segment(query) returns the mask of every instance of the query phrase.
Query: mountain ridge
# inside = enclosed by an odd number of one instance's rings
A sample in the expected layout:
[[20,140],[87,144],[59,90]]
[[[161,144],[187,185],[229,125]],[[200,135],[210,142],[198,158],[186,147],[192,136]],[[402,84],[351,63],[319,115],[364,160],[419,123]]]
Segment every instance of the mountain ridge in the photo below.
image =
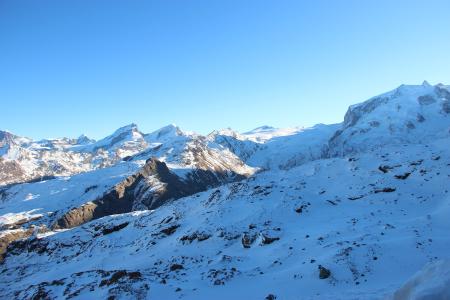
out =
[[[141,133],[136,124],[125,125],[100,141],[85,140],[87,144],[78,146],[78,140],[65,138],[35,142],[0,131],[0,149],[5,149],[0,159],[0,266],[0,298],[97,298],[226,299],[237,296],[249,299],[297,299],[395,299],[414,290],[409,278],[426,264],[425,273],[448,260],[450,198],[448,191],[450,156],[450,88],[441,84],[433,86],[425,82],[421,85],[404,85],[349,107],[342,123],[304,128],[279,129],[264,126],[242,134],[230,129],[214,131],[206,136],[184,131],[172,124],[148,134]],[[426,287],[436,280],[420,274],[416,276]]]

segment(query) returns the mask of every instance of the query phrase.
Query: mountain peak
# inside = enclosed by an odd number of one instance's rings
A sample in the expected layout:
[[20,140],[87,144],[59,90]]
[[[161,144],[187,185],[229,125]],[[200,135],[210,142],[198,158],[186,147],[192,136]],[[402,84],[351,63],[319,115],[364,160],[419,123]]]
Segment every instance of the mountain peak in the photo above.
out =
[[2,145],[11,144],[15,144],[19,145],[24,143],[28,143],[32,141],[31,139],[23,137],[18,136],[14,134],[7,130],[0,130],[0,146]]
[[121,137],[118,139],[124,139],[126,136],[131,135],[131,138],[134,139],[138,138],[142,138],[143,135],[144,134],[139,131],[138,126],[134,123],[132,123],[121,127],[114,132],[110,137]]
[[359,151],[394,143],[405,143],[413,141],[427,141],[431,139],[443,138],[448,136],[448,131],[450,111],[450,91],[438,85],[434,86],[425,81],[422,85],[402,85],[398,88],[389,92],[374,97],[362,103],[350,106],[344,118],[342,130],[338,131],[331,141],[330,147],[334,149],[334,153],[343,154]]
[[14,137],[16,136],[10,132],[6,130],[0,130],[0,141],[10,139]]
[[231,136],[234,137],[238,136],[238,133],[229,127],[227,128],[212,132],[219,135]]
[[76,143],[79,145],[84,145],[95,142],[95,140],[91,139],[87,136],[84,134],[82,134],[76,139]]
[[169,130],[180,130],[180,129],[176,124],[172,123],[169,124],[159,129],[159,131],[167,130],[171,131]]
[[114,132],[125,132],[134,131],[138,131],[138,128],[137,124],[133,123],[126,125],[119,128]]
[[424,80],[422,84],[422,86],[431,86],[428,81]]
[[157,140],[163,137],[165,138],[168,137],[179,136],[184,135],[183,131],[175,124],[172,123],[157,130],[149,134],[148,136]]

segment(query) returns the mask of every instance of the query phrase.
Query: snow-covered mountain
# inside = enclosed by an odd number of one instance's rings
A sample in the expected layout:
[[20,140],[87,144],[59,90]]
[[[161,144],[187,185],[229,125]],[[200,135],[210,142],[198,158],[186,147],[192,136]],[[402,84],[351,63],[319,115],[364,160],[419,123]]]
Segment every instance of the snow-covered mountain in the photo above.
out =
[[349,108],[342,123],[304,128],[279,129],[263,126],[242,134],[229,129],[215,131],[206,136],[183,131],[174,124],[145,135],[133,124],[121,128],[98,142],[83,136],[77,139],[66,138],[36,141],[0,131],[0,256],[0,298],[11,299],[229,299],[408,299],[449,298],[449,273],[439,269],[448,266],[450,242],[450,197],[448,190],[450,175],[450,88],[441,84],[433,86],[425,82],[421,85],[403,86]]
[[[212,166],[219,160],[225,160],[229,163],[243,165],[232,153],[217,144],[210,147],[205,146],[204,137],[191,133],[185,133],[174,125],[169,125],[149,134],[142,134],[134,123],[120,128],[110,135],[98,141],[94,141],[82,135],[77,139],[64,138],[60,139],[49,139],[37,141],[16,136],[8,132],[0,131],[0,184],[10,184],[28,181],[37,181],[57,176],[69,176],[83,172],[91,171],[112,166],[125,160],[144,160],[150,157],[154,156],[174,164],[181,168],[191,167],[203,163],[205,168],[219,166]],[[253,173],[252,169],[243,167],[242,172],[247,173]]]
[[330,155],[344,155],[390,144],[415,143],[425,143],[439,138],[448,137],[449,133],[450,99],[450,88],[441,84],[433,86],[425,82],[419,86],[411,86],[403,85],[394,90],[370,99],[365,102],[350,107],[345,116],[341,129],[334,135],[329,144]]

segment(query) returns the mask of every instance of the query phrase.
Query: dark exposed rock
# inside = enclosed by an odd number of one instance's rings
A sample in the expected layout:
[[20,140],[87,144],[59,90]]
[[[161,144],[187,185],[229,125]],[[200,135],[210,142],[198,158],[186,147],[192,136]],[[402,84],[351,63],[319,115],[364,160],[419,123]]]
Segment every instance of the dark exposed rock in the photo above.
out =
[[235,268],[233,267],[229,269],[228,268],[216,269],[210,269],[207,273],[207,278],[209,278],[214,285],[224,285],[226,281],[230,280],[230,279],[234,278],[235,275],[241,273]]
[[373,121],[369,122],[369,125],[372,127],[379,127],[380,126],[380,122],[376,121]]
[[130,280],[136,280],[141,279],[142,276],[140,272],[137,271],[133,272],[128,272],[125,270],[120,270],[115,272],[114,272],[110,278],[108,279],[102,280],[99,286],[101,287],[104,286],[109,286],[117,283],[121,280],[128,278]]
[[49,242],[45,239],[41,239],[34,237],[33,238],[23,239],[16,240],[10,243],[7,249],[7,255],[11,254],[14,255],[18,255],[26,251],[27,252],[34,252],[40,254],[41,254],[47,251]]
[[[71,228],[85,223],[91,220],[102,217],[101,213],[97,211],[98,204],[94,202],[89,202],[79,207],[71,209],[70,211],[65,214],[59,219],[58,219],[56,223],[53,227],[54,229],[58,229]],[[123,211],[124,214],[127,211]],[[119,204],[123,204],[123,202]]]
[[274,295],[272,294],[271,294],[270,294],[264,298],[266,299],[264,300],[274,300],[278,298]]
[[224,285],[224,282],[222,280],[218,279],[217,278],[214,282],[214,285]]
[[450,100],[446,100],[442,102],[442,111],[447,114],[450,114]]
[[256,235],[254,234],[245,233],[242,235],[241,242],[244,248],[250,248],[252,244],[253,244],[256,239]]
[[11,183],[10,187],[13,183],[23,181],[25,174],[25,173],[19,163],[15,161],[5,160],[4,159],[0,157],[0,182],[9,183]]
[[50,296],[49,292],[44,289],[46,288],[40,287],[39,287],[37,291],[32,295],[31,300],[48,300],[53,299]]
[[129,222],[126,222],[109,228],[105,228],[102,230],[102,234],[105,235],[107,235],[120,230],[128,226]]
[[332,272],[328,269],[320,265],[318,266],[319,272],[319,278],[322,279],[326,279],[330,277],[331,273]]
[[425,119],[423,115],[421,114],[417,114],[416,120],[418,121],[416,122],[422,123],[426,120]]
[[24,230],[12,231],[2,235],[0,238],[0,262],[2,262],[6,254],[7,249],[9,245],[16,241],[20,239],[26,238],[32,235],[33,231],[34,230],[30,229],[28,230]]
[[259,186],[255,186],[251,195],[253,196],[261,194],[265,196],[269,195],[271,192],[272,186],[261,186],[257,185]]
[[[142,280],[142,275],[139,271],[129,272],[124,270],[110,271],[100,270],[81,271],[72,274],[67,277],[50,281],[43,281],[23,288],[22,290],[14,292],[14,296],[6,299],[33,299],[33,295],[43,296],[46,294],[47,298],[39,297],[35,299],[57,299],[61,298],[66,299],[80,298],[80,295],[83,290],[93,292],[99,287],[105,287],[109,295],[104,295],[103,299],[147,299],[146,295],[149,288],[148,284]],[[94,298],[84,296],[83,299]],[[58,291],[63,292],[60,296]],[[57,294],[52,294],[55,290]]]
[[281,239],[278,237],[272,237],[262,234],[262,238],[261,243],[263,245],[267,245],[273,243],[275,241],[277,241]]
[[94,185],[87,187],[84,192],[87,193],[90,191],[95,189],[98,188],[98,185]]
[[408,178],[411,174],[410,172],[406,172],[406,173],[398,175],[393,176],[397,179],[404,180]]
[[374,98],[367,102],[362,105],[354,106],[349,108],[344,117],[344,125],[346,128],[354,125],[358,122],[362,115],[368,114],[374,110],[379,106],[384,103],[387,103],[390,99],[386,97],[376,97],[378,98]]
[[417,127],[410,121],[409,120],[406,124],[406,127],[409,129],[414,129]]
[[200,241],[198,242],[204,241],[210,238],[211,236],[212,235],[207,233],[201,232],[195,232],[189,235],[186,235],[180,238],[180,242],[181,241],[184,243],[191,243],[195,240]]
[[[59,218],[54,226],[54,229],[71,228],[108,215],[126,213],[132,211],[134,207],[139,204],[141,208],[150,209],[154,209],[170,201],[197,193],[219,185],[224,182],[243,179],[244,176],[228,171],[216,171],[197,169],[188,174],[187,177],[182,179],[170,171],[166,164],[155,158],[150,158],[142,168],[135,174],[127,178],[118,184],[110,191],[106,193],[100,198],[76,208],[74,208]],[[151,177],[157,178],[162,184],[158,190],[152,190],[153,186],[146,180]]]
[[179,270],[184,269],[183,265],[179,264],[172,264],[170,267],[170,271],[175,271]]
[[161,229],[161,233],[165,234],[166,235],[171,235],[176,232],[177,228],[178,228],[181,226],[177,224],[178,225],[173,225],[169,227],[162,230]]
[[411,166],[417,166],[422,164],[423,160],[421,159],[410,163]]
[[299,213],[299,214],[303,212],[304,207],[302,204],[301,206],[296,208],[295,211],[295,212]]
[[386,165],[380,165],[382,166],[378,166],[380,167],[378,168],[381,172],[386,173],[393,169],[394,168]]
[[417,99],[420,105],[428,105],[432,104],[436,102],[436,99],[431,95],[422,95],[424,96],[419,96],[418,99]]
[[310,202],[304,202],[304,203],[296,208],[295,207],[295,212],[300,214],[304,212],[308,207],[310,204]]
[[388,187],[387,188],[377,189],[373,192],[376,193],[386,193],[395,192],[396,190],[396,188],[392,188]]

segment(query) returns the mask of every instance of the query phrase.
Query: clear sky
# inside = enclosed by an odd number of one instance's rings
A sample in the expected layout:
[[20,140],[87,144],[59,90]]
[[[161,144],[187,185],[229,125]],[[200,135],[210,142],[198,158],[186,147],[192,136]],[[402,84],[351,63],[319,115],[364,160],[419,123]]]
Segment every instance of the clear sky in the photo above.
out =
[[427,0],[283,1],[216,0],[106,1],[88,0],[45,1],[0,0],[0,128],[34,138],[69,136],[75,137],[83,133],[95,138],[103,137],[119,127],[134,122],[146,133],[174,122],[183,129],[205,133],[228,126],[243,132],[262,125],[285,127],[340,122],[348,106],[394,88],[403,83],[419,84],[425,79],[432,83],[450,84],[450,1]]

